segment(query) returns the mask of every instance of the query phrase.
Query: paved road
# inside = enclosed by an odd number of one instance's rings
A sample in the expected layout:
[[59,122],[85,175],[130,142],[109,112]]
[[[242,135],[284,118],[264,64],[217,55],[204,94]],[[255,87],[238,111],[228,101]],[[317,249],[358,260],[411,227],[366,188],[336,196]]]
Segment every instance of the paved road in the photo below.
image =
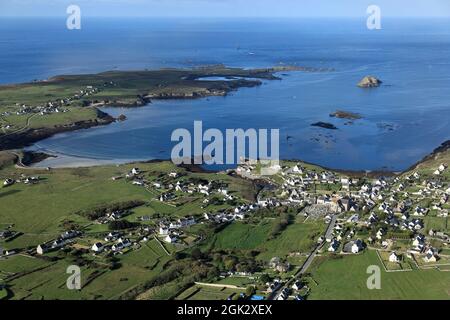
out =
[[[317,244],[312,251],[300,269],[295,273],[293,277],[277,290],[276,290],[269,295],[268,300],[276,300],[281,292],[286,288],[291,287],[307,270],[310,266],[314,259],[318,251],[326,242],[322,242]],[[327,227],[325,234],[326,237],[331,235],[332,232],[336,223],[337,217],[336,215],[333,215]]]
[[332,216],[331,220],[327,228],[325,235],[325,239],[331,239],[332,233],[336,223],[337,217],[336,215],[332,215]]

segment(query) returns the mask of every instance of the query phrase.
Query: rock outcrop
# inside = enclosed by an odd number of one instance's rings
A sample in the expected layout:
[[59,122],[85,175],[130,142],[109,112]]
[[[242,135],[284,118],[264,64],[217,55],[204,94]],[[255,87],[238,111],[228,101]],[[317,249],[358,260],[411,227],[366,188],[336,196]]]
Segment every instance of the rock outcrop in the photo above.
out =
[[341,110],[337,110],[329,115],[330,117],[334,117],[342,119],[355,120],[361,119],[363,117],[359,114],[355,113]]
[[364,88],[368,88],[377,87],[381,85],[382,81],[372,76],[365,76],[358,84],[359,87]]
[[337,128],[336,126],[330,123],[322,122],[321,121],[311,124],[311,126],[315,126],[327,129],[336,130]]

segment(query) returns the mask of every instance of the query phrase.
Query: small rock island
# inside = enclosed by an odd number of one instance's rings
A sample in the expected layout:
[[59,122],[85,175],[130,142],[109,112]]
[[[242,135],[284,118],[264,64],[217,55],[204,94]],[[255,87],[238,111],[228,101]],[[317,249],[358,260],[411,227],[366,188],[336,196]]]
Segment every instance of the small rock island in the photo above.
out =
[[312,124],[310,125],[312,126],[320,127],[322,128],[334,130],[339,129],[336,126],[330,123],[320,121]]
[[358,83],[358,87],[365,88],[369,88],[378,87],[381,85],[382,81],[377,78],[373,76],[366,76]]
[[356,120],[360,119],[363,117],[359,114],[347,111],[339,110],[329,114],[330,117],[333,117],[341,119]]

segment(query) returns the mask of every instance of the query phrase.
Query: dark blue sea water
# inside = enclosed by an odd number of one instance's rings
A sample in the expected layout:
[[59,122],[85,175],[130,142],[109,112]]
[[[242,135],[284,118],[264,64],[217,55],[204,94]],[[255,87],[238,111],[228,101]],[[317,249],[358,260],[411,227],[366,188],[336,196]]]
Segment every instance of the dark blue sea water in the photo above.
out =
[[[202,120],[205,128],[280,128],[281,158],[297,158],[334,168],[357,169],[385,169],[398,170],[407,168],[450,137],[450,20],[428,20],[384,19],[382,30],[368,31],[364,20],[350,19],[255,19],[251,20],[223,19],[83,19],[81,31],[65,30],[65,20],[7,19],[0,20],[0,83],[8,83],[41,79],[58,74],[95,72],[116,69],[135,69],[169,67],[188,67],[218,63],[246,68],[275,66],[281,63],[305,66],[334,68],[334,72],[320,73],[293,72],[282,76],[283,81],[266,81],[262,87],[241,89],[228,96],[186,101],[162,101],[137,109],[121,109],[109,108],[104,110],[114,115],[125,113],[129,120],[107,126],[57,135],[36,144],[33,148],[79,157],[116,161],[169,158],[172,146],[170,135],[174,128],[193,128],[193,120]],[[372,74],[384,81],[383,87],[367,90],[356,87],[357,82],[366,74]],[[329,118],[329,113],[338,109],[360,113],[364,118],[348,125],[346,120]],[[330,130],[309,126],[316,121],[333,122],[339,130]]]

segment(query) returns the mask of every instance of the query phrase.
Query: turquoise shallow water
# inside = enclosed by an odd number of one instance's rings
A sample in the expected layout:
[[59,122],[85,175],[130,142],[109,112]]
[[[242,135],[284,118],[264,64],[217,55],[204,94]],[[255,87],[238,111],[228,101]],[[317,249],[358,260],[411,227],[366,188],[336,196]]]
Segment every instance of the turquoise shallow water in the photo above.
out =
[[[266,67],[283,63],[314,67],[334,68],[334,72],[318,73],[293,72],[281,75],[282,81],[267,81],[259,88],[244,88],[228,96],[186,101],[162,101],[137,109],[121,109],[109,108],[104,110],[114,115],[125,113],[129,120],[107,126],[57,135],[36,144],[31,149],[41,149],[74,156],[115,162],[169,157],[174,143],[169,140],[174,128],[192,129],[194,120],[202,120],[205,128],[280,128],[281,158],[297,158],[334,168],[401,170],[414,163],[450,137],[449,123],[450,119],[450,22],[443,20],[385,20],[380,31],[368,31],[363,20],[310,19],[302,20],[233,20],[89,19],[84,22],[82,31],[66,31],[61,20],[7,20],[0,21],[0,82],[7,83],[40,79],[57,74],[94,72],[115,69],[133,69],[170,67],[187,67],[218,63],[242,67]],[[357,88],[356,83],[366,74],[373,74],[383,80],[383,87],[369,90]],[[364,118],[348,125],[346,120],[330,118],[328,114],[338,109],[360,113]],[[309,126],[316,121],[331,122],[340,129],[332,130]]]

